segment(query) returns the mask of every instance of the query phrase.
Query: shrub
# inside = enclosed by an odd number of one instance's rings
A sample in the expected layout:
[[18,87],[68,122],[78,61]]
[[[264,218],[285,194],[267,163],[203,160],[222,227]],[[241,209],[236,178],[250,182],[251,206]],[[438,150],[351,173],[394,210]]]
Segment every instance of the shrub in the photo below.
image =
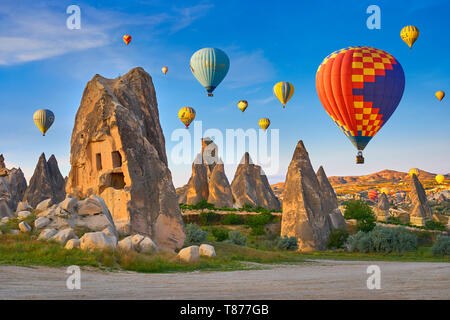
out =
[[450,255],[450,236],[447,236],[439,235],[436,241],[431,250],[433,255]]
[[207,202],[207,200],[201,200],[200,202],[192,206],[192,209],[199,209],[197,210],[206,209],[210,209],[210,210],[214,209],[214,205],[210,203]]
[[376,224],[376,219],[371,208],[365,201],[359,200],[350,200],[345,204],[344,219],[357,219],[357,224],[356,226],[358,231],[368,232],[374,228]]
[[246,203],[242,206],[241,210],[242,208],[242,211],[252,211],[254,209],[252,205],[247,203]]
[[187,224],[185,228],[186,234],[185,245],[187,245],[200,244],[206,240],[207,232],[202,230],[198,225],[194,224]]
[[206,212],[201,212],[200,215],[200,223],[203,225],[210,225],[220,220],[220,215],[212,211],[208,211]]
[[277,242],[277,249],[282,250],[297,250],[298,248],[298,242],[297,238],[293,236],[291,237],[283,236],[285,237],[280,237]]
[[444,224],[440,222],[432,220],[428,221],[427,221],[425,225],[425,228],[429,230],[433,230],[446,231],[446,228]]
[[336,249],[343,248],[345,243],[347,240],[349,236],[349,234],[347,230],[338,228],[334,230],[330,233],[329,238],[327,244],[327,248],[332,249]]
[[226,240],[226,241],[234,244],[243,246],[246,244],[247,240],[248,239],[244,236],[238,231],[230,231],[228,237],[230,239]]
[[224,241],[228,239],[228,230],[224,228],[219,228],[215,227],[214,229],[213,227],[211,231],[216,241]]
[[265,234],[264,227],[267,224],[272,221],[274,217],[271,213],[267,212],[264,212],[257,215],[253,215],[248,217],[247,216],[246,223],[252,230],[251,233],[253,235],[261,235]]
[[227,213],[223,219],[222,219],[221,223],[225,225],[239,225],[244,223],[244,219],[240,216],[234,213]]
[[390,224],[399,225],[401,225],[402,224],[399,218],[398,217],[394,217],[390,216],[390,218],[389,216],[386,222]]

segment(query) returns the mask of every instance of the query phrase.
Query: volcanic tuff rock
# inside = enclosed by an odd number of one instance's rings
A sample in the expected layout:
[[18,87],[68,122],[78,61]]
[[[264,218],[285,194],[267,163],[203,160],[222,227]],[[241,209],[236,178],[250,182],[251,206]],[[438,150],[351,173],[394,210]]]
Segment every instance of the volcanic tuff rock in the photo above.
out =
[[107,79],[97,75],[86,85],[76,118],[71,140],[71,168],[66,187],[67,192],[79,198],[86,198],[93,194],[102,197],[110,210],[116,225],[130,224],[132,232],[148,235],[161,247],[178,248],[183,245],[185,236],[184,227],[173,184],[171,174],[168,168],[164,137],[159,120],[159,115],[155,91],[150,75],[141,68],[134,68],[125,75],[115,79]]
[[4,159],[3,155],[0,155],[0,201],[4,202],[3,206],[7,206],[12,211],[16,208],[18,204],[22,199],[24,195],[25,191],[27,187],[27,183],[23,173],[20,168],[18,169],[14,168],[10,169],[7,169],[4,163]]
[[209,181],[209,190],[208,203],[212,203],[217,207],[233,207],[233,199],[231,187],[227,178],[225,174],[223,161],[219,160],[212,171]]
[[251,160],[248,152],[246,152],[243,157],[237,169],[233,180],[231,186],[232,193],[236,204],[239,207],[249,204],[255,207],[260,206],[270,210],[280,210],[281,207],[278,199],[274,194],[270,186],[267,178],[260,166],[253,164]]
[[410,223],[414,225],[420,226],[424,226],[427,221],[432,219],[433,213],[430,207],[427,202],[427,197],[424,189],[417,176],[413,173],[411,181],[411,190],[409,195],[410,197],[412,210],[410,216]]
[[329,234],[332,228],[327,209],[331,206],[322,194],[319,181],[313,169],[307,152],[302,141],[299,141],[296,148],[286,176],[283,198],[283,206],[281,230],[281,236],[293,236],[297,237],[298,241],[299,250],[305,251],[320,250],[325,249]]
[[61,202],[65,197],[65,184],[64,179],[60,173],[56,159],[54,155],[51,156],[47,162],[44,152],[42,153],[36,167],[33,175],[30,180],[30,183],[24,194],[23,201],[34,207],[42,201],[48,198],[52,199],[52,202]]
[[378,202],[375,208],[374,209],[378,221],[385,221],[388,219],[389,215],[389,210],[390,206],[389,201],[385,193],[381,193],[380,198],[379,196]]
[[0,154],[0,177],[7,175],[7,172],[6,167],[4,162],[4,158],[3,154]]

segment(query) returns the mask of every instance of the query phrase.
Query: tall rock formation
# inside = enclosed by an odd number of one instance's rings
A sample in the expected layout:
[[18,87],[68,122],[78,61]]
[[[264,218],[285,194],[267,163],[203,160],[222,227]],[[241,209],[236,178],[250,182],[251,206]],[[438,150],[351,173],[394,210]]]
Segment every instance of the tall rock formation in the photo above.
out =
[[219,162],[216,163],[210,177],[209,182],[209,188],[208,203],[213,203],[217,207],[233,207],[233,199],[231,187],[227,178],[225,174],[223,162],[219,158]]
[[3,154],[0,154],[0,177],[6,176],[8,172],[7,173],[6,167],[4,162],[4,158]]
[[44,152],[42,153],[39,159],[33,175],[30,180],[30,183],[23,197],[23,201],[34,207],[42,201],[51,197],[53,203],[57,203],[65,199],[65,182],[59,170],[56,159],[53,154],[47,162]]
[[379,196],[378,202],[374,209],[376,216],[378,221],[386,221],[389,217],[389,210],[390,206],[389,201],[385,193],[381,193],[380,198]]
[[327,204],[322,194],[319,181],[313,169],[307,152],[302,141],[299,141],[297,145],[291,162],[289,166],[284,187],[282,220],[281,229],[281,236],[293,236],[297,237],[298,241],[299,250],[306,251],[320,250],[325,249],[328,238],[332,228],[328,213],[330,204]]
[[257,207],[260,206],[272,210],[281,210],[280,202],[273,192],[268,181],[267,177],[260,166],[253,164],[248,152],[246,152],[237,168],[233,181],[232,180],[231,188],[237,207],[241,207],[247,204]]
[[322,166],[320,166],[316,174],[319,184],[324,206],[323,211],[327,213],[330,220],[331,227],[334,229],[340,228],[341,229],[346,229],[346,223],[344,218],[340,210],[336,194]]
[[17,168],[8,169],[5,164],[3,155],[0,155],[0,200],[3,204],[1,206],[5,214],[13,211],[16,209],[17,205],[22,199],[27,188],[27,183],[23,173],[20,168],[16,169]]
[[92,194],[102,197],[110,210],[116,226],[130,224],[132,232],[148,235],[161,247],[178,248],[183,245],[185,237],[184,227],[173,184],[170,170],[168,169],[164,135],[161,128],[155,90],[150,75],[141,68],[134,68],[125,75],[115,79],[107,79],[97,74],[86,86],[76,117],[71,140],[71,168],[67,183],[66,191],[76,197],[85,198]]
[[412,210],[410,214],[410,223],[414,225],[420,226],[424,226],[428,220],[431,220],[433,216],[433,212],[427,202],[427,197],[424,189],[417,176],[414,173],[412,176],[411,182],[410,201],[411,199]]

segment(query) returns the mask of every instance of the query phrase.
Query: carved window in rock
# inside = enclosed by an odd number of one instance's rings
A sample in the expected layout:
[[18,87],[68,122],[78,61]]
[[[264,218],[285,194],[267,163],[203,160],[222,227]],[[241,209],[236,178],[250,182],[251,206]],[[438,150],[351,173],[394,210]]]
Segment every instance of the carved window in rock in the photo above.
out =
[[122,157],[119,151],[114,151],[110,154],[112,155],[112,160],[113,168],[120,168],[122,165]]
[[102,169],[102,160],[101,153],[97,153],[95,158],[96,160],[96,169],[97,171],[101,171]]

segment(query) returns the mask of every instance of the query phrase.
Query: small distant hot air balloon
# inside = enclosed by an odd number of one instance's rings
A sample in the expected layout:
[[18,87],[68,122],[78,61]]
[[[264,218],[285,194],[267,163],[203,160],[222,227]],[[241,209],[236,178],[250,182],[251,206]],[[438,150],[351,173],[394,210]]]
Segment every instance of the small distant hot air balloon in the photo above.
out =
[[237,105],[238,105],[238,108],[243,112],[245,111],[248,106],[248,102],[245,100],[240,100]]
[[406,191],[400,190],[396,192],[396,198],[399,200],[403,200],[405,199],[407,194]]
[[162,67],[162,71],[164,74],[164,75],[168,72],[168,68],[169,67],[166,66]]
[[411,168],[413,169],[410,169],[408,174],[412,177],[413,173],[414,174],[418,177],[420,173],[419,169],[415,168]]
[[33,116],[34,123],[43,134],[44,137],[46,135],[45,134],[49,128],[50,128],[53,123],[55,119],[53,112],[47,109],[40,109],[35,112]]
[[435,179],[438,184],[442,184],[445,180],[445,177],[443,175],[439,174],[437,175],[436,175]]
[[389,189],[385,187],[384,187],[380,189],[380,193],[382,193],[386,194],[387,197],[389,194]]
[[442,100],[445,96],[445,92],[443,91],[437,91],[435,94],[435,95],[439,101],[443,101]]
[[127,34],[123,36],[123,40],[126,44],[127,45],[131,42],[132,38],[130,35]]
[[278,82],[273,88],[274,95],[277,97],[282,104],[284,109],[286,104],[294,94],[294,87],[291,83],[287,82]]
[[406,26],[401,30],[400,35],[403,41],[408,45],[411,50],[412,48],[412,46],[419,36],[419,30],[417,27],[410,25],[408,26]]
[[265,131],[267,130],[267,129],[270,125],[270,120],[267,118],[261,118],[258,123],[261,128]]
[[216,48],[203,48],[193,54],[190,61],[190,69],[194,76],[206,90],[208,94],[207,95],[212,97],[215,89],[223,80],[228,72],[230,64],[229,58],[224,51]]
[[181,121],[185,124],[187,130],[192,121],[195,119],[196,113],[194,109],[190,107],[182,107],[179,111],[178,116]]
[[378,192],[375,190],[369,190],[368,192],[368,196],[371,201],[374,202],[375,202],[378,197]]

